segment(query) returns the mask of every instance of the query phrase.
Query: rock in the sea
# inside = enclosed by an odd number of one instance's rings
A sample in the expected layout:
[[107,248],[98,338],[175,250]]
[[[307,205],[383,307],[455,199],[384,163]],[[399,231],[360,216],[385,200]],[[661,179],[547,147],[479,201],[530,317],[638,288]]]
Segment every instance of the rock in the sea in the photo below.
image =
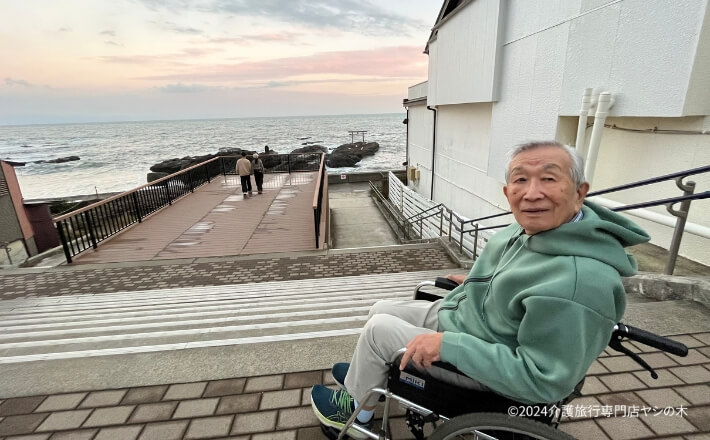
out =
[[149,183],[169,175],[168,173],[160,172],[149,172],[147,176],[147,182]]
[[353,167],[364,157],[373,155],[379,150],[379,144],[376,142],[358,142],[354,143],[344,144],[338,147],[329,154],[327,158],[327,165],[334,168],[343,167]]
[[27,164],[24,162],[19,162],[7,160],[2,160],[6,163],[12,166],[17,167],[25,166]]
[[67,156],[69,157],[56,158],[58,159],[44,160],[35,161],[32,163],[63,163],[71,161],[76,161],[80,160],[80,156]]
[[292,151],[291,150],[291,154],[306,153],[327,153],[327,148],[323,146],[313,144],[315,145],[309,145],[304,147],[298,148]]

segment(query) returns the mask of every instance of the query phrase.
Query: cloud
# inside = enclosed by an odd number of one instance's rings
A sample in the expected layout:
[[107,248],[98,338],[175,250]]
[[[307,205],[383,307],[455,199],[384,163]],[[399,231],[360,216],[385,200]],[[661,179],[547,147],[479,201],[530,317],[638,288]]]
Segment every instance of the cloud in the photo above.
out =
[[394,35],[409,34],[413,31],[421,31],[429,28],[424,22],[412,19],[384,9],[377,4],[366,0],[340,0],[336,2],[325,0],[247,0],[235,1],[213,0],[192,1],[184,0],[138,0],[145,6],[156,11],[164,10],[178,13],[182,10],[190,10],[218,14],[227,14],[272,19],[289,23],[296,23],[307,27],[332,28],[367,35]]
[[196,35],[200,35],[204,33],[202,30],[190,27],[181,26],[175,23],[171,22],[166,22],[162,23],[156,23],[169,31],[181,34]]
[[116,36],[116,32],[111,30],[107,30],[100,32],[100,35],[104,35],[114,37]]
[[113,41],[106,41],[103,43],[107,45],[117,46],[121,46],[123,45]]
[[292,44],[299,38],[306,34],[291,32],[284,32],[282,33],[270,33],[247,35],[240,35],[228,37],[217,37],[207,40],[211,43],[226,44],[244,44],[252,42],[258,42],[262,43],[267,42],[275,42],[277,43],[288,42]]
[[72,29],[70,28],[63,27],[58,29],[58,32],[72,32]]
[[11,87],[15,86],[26,87],[31,88],[36,86],[24,80],[17,80],[12,78],[6,77],[5,79],[5,83],[6,85]]
[[208,86],[199,84],[186,84],[178,83],[176,84],[171,84],[161,87],[157,87],[158,90],[165,93],[201,93],[216,88]]
[[398,46],[370,50],[325,52],[307,56],[277,59],[202,67],[193,72],[151,76],[139,78],[149,80],[213,82],[258,80],[264,82],[273,81],[277,85],[281,80],[302,75],[311,75],[320,74],[396,78],[421,78],[426,76],[427,62],[420,46]]

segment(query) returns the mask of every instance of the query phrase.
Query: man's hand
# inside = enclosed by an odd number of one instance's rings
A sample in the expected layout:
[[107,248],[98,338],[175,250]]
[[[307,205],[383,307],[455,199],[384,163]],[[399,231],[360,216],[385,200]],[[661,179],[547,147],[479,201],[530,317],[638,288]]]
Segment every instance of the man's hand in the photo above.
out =
[[411,340],[406,346],[406,350],[402,358],[400,366],[400,370],[404,369],[410,359],[421,368],[429,368],[433,362],[441,360],[440,355],[443,333],[430,333],[418,335]]
[[466,275],[451,274],[447,274],[446,278],[455,282],[460,285],[461,284],[465,281],[466,277]]

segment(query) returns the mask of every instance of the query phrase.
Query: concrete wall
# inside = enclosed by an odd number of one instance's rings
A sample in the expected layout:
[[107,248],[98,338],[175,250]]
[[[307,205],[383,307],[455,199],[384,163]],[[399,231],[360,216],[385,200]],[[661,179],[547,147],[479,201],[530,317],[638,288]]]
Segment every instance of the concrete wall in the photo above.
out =
[[491,111],[493,104],[489,103],[440,106],[438,113],[435,167],[434,200],[450,207],[457,206],[456,212],[471,218],[496,213],[502,209],[507,210],[507,203],[503,197],[501,182],[488,176],[488,160],[490,147]]
[[476,0],[458,11],[447,16],[438,30],[437,38],[429,44],[429,85],[428,106],[492,101],[497,99],[496,68],[499,55],[500,21],[501,0]]
[[420,173],[420,177],[418,181],[409,182],[410,184],[418,193],[427,197],[431,198],[432,153],[434,112],[427,109],[426,102],[422,102],[408,107],[409,120],[408,125],[408,164],[417,168]]
[[[710,130],[710,13],[707,0],[539,0],[509,0],[497,8],[497,22],[491,16],[493,1],[477,0],[463,6],[461,10],[435,27],[439,33],[429,46],[429,77],[428,104],[438,108],[436,175],[434,199],[472,218],[490,214],[491,210],[508,208],[499,191],[504,179],[505,154],[514,144],[537,139],[554,139],[574,145],[577,119],[585,87],[611,92],[616,100],[607,123],[642,130],[657,128],[695,131]],[[606,129],[602,138],[593,187],[608,187],[710,164],[710,135],[653,134]],[[425,181],[431,166],[431,146],[425,142],[432,120],[410,107],[410,163],[423,167],[419,184],[410,186],[423,196],[430,196],[430,181]],[[660,195],[681,195],[672,182],[657,189],[638,190],[613,197],[623,203],[646,201]],[[685,237],[680,254],[709,265],[710,253],[707,240],[694,236]],[[689,221],[709,227],[710,201],[694,202]],[[667,247],[673,229],[637,220],[652,233],[654,243]],[[698,191],[709,190],[708,177],[698,177]],[[494,40],[491,24],[495,22],[501,39]],[[485,49],[480,45],[499,46]]]

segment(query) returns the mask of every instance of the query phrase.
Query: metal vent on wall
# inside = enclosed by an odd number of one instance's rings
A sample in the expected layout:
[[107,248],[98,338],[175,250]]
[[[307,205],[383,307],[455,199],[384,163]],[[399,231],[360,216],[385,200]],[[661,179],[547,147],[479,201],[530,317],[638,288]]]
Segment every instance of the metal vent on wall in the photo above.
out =
[[0,197],[9,195],[9,189],[7,183],[7,182],[4,178],[0,177]]

